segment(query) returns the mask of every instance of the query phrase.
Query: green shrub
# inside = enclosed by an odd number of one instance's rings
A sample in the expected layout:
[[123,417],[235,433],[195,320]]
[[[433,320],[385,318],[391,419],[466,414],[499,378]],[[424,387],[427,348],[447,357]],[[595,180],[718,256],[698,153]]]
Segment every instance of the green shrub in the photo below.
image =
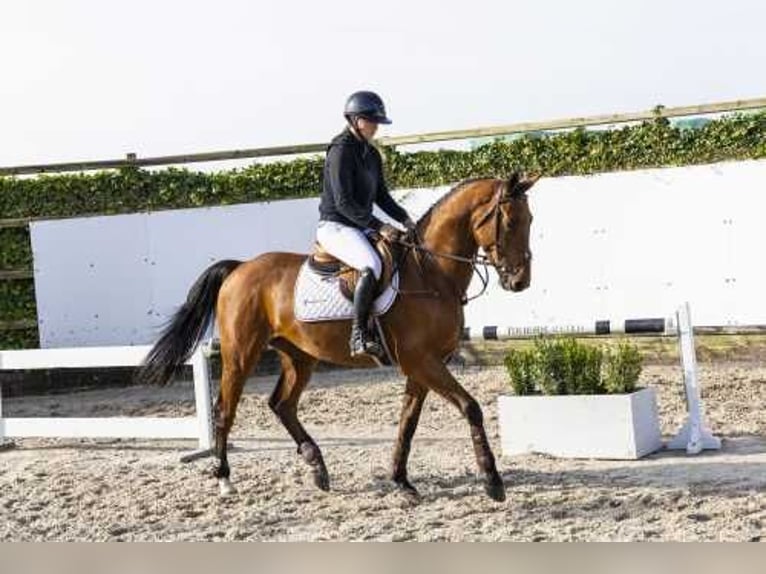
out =
[[562,340],[539,338],[535,342],[533,359],[539,376],[538,382],[543,394],[567,394],[567,381],[569,368],[567,361],[568,352]]
[[572,338],[564,339],[563,347],[564,351],[564,361],[566,368],[566,374],[564,382],[565,394],[597,394],[601,392],[601,378],[602,358],[603,354],[600,348],[583,345]]
[[603,376],[603,381],[604,387],[608,393],[629,393],[634,391],[642,369],[642,359],[637,347],[622,341],[615,349],[611,349],[606,353]]
[[526,395],[535,393],[535,382],[538,378],[537,365],[534,354],[524,351],[511,350],[504,359],[504,363],[508,371],[515,394],[520,395]]
[[584,344],[571,337],[550,338],[540,337],[535,342],[533,348],[526,350],[511,350],[503,360],[513,389],[518,396],[540,393],[548,395],[591,394],[608,394],[629,393],[634,391],[642,368],[642,359],[636,346],[627,342],[622,342],[613,349]]

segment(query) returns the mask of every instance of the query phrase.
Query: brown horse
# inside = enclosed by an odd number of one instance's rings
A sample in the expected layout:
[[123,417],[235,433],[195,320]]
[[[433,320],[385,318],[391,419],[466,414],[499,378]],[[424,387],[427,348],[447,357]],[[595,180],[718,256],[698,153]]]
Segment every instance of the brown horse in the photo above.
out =
[[[446,363],[458,347],[462,330],[464,297],[476,265],[484,261],[477,254],[480,247],[485,251],[487,264],[494,266],[504,289],[518,292],[529,286],[531,273],[530,226],[532,219],[525,193],[538,179],[514,174],[507,180],[485,178],[463,181],[440,200],[419,220],[414,236],[420,239],[420,247],[407,251],[400,264],[400,296],[381,320],[383,333],[393,358],[406,378],[405,394],[393,458],[392,481],[409,496],[419,496],[407,478],[407,458],[426,394],[433,390],[458,408],[468,422],[478,465],[484,477],[486,491],[494,500],[505,500],[505,489],[486,436],[480,406],[449,372]],[[306,255],[271,252],[246,262],[225,260],[213,264],[197,279],[187,298],[147,357],[139,377],[146,382],[166,384],[203,338],[215,310],[220,339],[222,375],[216,409],[216,452],[219,462],[216,472],[222,495],[233,493],[227,456],[227,440],[245,381],[267,345],[277,350],[283,369],[268,404],[297,444],[299,453],[312,470],[316,486],[328,491],[329,479],[320,449],[298,420],[297,405],[318,360],[345,366],[374,367],[372,358],[349,356],[350,321],[308,323],[295,320],[293,287]]]

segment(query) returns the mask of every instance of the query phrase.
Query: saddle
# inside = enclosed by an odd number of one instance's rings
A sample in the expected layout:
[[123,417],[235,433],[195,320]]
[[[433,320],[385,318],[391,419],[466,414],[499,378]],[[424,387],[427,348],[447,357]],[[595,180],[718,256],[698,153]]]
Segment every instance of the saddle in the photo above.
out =
[[[308,263],[312,270],[320,275],[328,277],[338,277],[340,291],[346,299],[353,302],[356,285],[360,275],[359,271],[347,265],[325,250],[319,242],[315,242],[313,251],[309,256]],[[404,246],[395,241],[399,236],[387,237],[379,234],[376,241],[371,242],[382,262],[382,274],[376,285],[375,298],[383,293],[390,284],[404,250]]]

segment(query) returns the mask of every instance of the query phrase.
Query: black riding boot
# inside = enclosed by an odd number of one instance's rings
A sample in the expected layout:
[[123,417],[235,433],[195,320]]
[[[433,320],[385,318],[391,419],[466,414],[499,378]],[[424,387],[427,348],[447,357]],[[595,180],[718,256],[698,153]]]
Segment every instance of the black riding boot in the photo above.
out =
[[350,348],[352,356],[367,354],[382,358],[384,353],[381,345],[374,341],[370,335],[367,325],[370,311],[373,301],[376,285],[376,281],[373,271],[369,268],[365,268],[361,272],[354,294],[354,315],[351,333]]

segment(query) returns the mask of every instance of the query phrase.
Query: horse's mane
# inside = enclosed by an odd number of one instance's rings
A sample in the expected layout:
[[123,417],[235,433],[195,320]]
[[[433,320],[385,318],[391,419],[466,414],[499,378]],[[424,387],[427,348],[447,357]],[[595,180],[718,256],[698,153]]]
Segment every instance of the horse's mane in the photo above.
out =
[[481,180],[494,179],[494,178],[487,176],[483,177],[475,177],[463,180],[456,185],[436,202],[421,216],[417,222],[418,226],[427,224],[435,211],[436,211],[445,203],[466,186]]

